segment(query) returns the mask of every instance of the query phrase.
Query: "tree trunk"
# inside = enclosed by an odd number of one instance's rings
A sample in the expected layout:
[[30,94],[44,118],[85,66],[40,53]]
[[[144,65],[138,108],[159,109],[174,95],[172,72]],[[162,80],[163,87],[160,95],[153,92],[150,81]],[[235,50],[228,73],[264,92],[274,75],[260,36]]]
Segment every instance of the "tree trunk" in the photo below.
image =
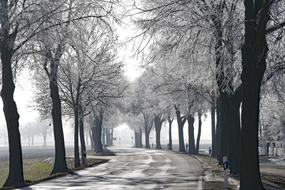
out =
[[144,124],[145,138],[145,148],[149,148],[148,149],[150,148],[149,137],[150,133],[153,123],[153,121],[150,115],[146,113],[143,113]]
[[106,128],[103,128],[102,131],[102,142],[103,146],[107,145],[106,142],[106,135],[107,137],[106,132]]
[[217,147],[216,140],[216,126],[215,115],[216,107],[215,102],[215,98],[212,99],[213,103],[211,103],[211,126],[212,132],[211,130],[212,134],[212,155],[210,156],[215,157],[217,156],[216,145]]
[[92,135],[94,143],[94,152],[96,153],[100,153],[104,151],[103,148],[102,142],[101,139],[98,138],[101,138],[101,131],[99,126],[97,124],[97,126],[92,128]]
[[219,101],[220,115],[219,119],[220,117],[219,125],[220,123],[220,144],[218,158],[220,165],[222,162],[222,160],[224,156],[228,156],[226,157],[229,158],[230,152],[230,135],[231,119],[231,115],[230,110],[231,112],[230,105],[231,104],[229,98],[229,97],[227,93],[221,91],[220,94]]
[[107,146],[111,146],[112,144],[112,136],[111,138],[112,134],[112,129],[108,128],[106,128],[105,131],[106,140],[106,144]]
[[83,166],[87,166],[87,159],[86,146],[85,142],[84,127],[84,120],[81,106],[80,105],[79,114],[79,126],[80,136],[81,152],[81,158],[82,164]]
[[183,135],[183,128],[186,121],[186,118],[185,117],[181,117],[181,114],[179,108],[176,106],[175,105],[176,115],[178,125],[178,129],[179,143],[179,151],[181,152],[185,152],[184,136]]
[[134,140],[135,138],[134,142],[135,140],[135,144],[134,144],[137,149],[139,146],[139,133],[135,131],[134,132],[135,136]]
[[66,157],[64,139],[62,124],[62,114],[61,103],[59,94],[58,83],[58,75],[57,77],[58,71],[58,63],[51,62],[50,67],[51,65],[50,90],[51,94],[50,94],[52,102],[52,112],[53,128],[54,132],[55,150],[55,160],[52,172],[52,174],[64,172],[68,171],[67,170]]
[[[245,79],[243,80],[244,90],[244,94],[242,108],[242,124],[241,147],[241,172],[240,170],[241,188],[243,190],[258,189],[263,189],[263,186],[261,182],[259,167],[258,140],[258,131],[259,109],[259,105],[260,97],[259,99],[260,87],[254,76],[251,76],[249,80]],[[253,73],[253,71],[249,72],[249,73]],[[254,73],[250,75],[255,75]]]
[[232,174],[239,174],[240,150],[240,116],[239,109],[241,100],[240,99],[240,92],[238,89],[235,94],[231,94],[220,92],[220,96],[217,102],[217,111],[218,117],[217,125],[218,123],[217,134],[219,129],[219,139],[216,140],[219,142],[217,158],[218,158],[220,164],[222,164],[222,160],[223,156],[227,156],[230,164],[229,163],[230,170]]
[[160,138],[160,133],[156,128],[156,149],[161,149]]
[[198,116],[198,131],[196,143],[196,153],[198,154],[199,153],[200,141],[201,134],[202,120],[202,115],[199,111]]
[[162,120],[161,115],[157,114],[159,115],[155,115],[154,117],[154,121],[156,134],[156,149],[161,149],[160,136],[162,124],[163,122],[163,118]]
[[182,152],[186,152],[185,147],[184,141],[183,130],[183,126],[185,126],[181,124],[179,125],[178,123],[178,129],[179,143],[179,151]]
[[74,112],[74,125],[75,123],[74,130],[74,167],[76,168],[80,167],[79,149],[79,138],[78,140],[79,133],[79,114],[78,107],[79,106],[75,105]]
[[143,147],[142,140],[142,131],[143,130],[139,129],[139,147],[142,148]]
[[23,165],[22,156],[21,139],[19,129],[19,116],[16,104],[13,97],[14,97],[15,85],[13,79],[12,63],[13,51],[15,41],[17,34],[17,28],[13,34],[9,34],[10,30],[8,1],[1,1],[0,5],[1,15],[1,26],[0,51],[2,67],[2,86],[1,95],[3,103],[3,109],[7,127],[8,134],[9,150],[9,172],[8,177],[3,187],[20,187],[25,185],[23,173]]
[[233,174],[239,174],[240,170],[240,133],[241,129],[240,122],[240,106],[241,100],[238,94],[235,94],[235,95],[231,97],[231,111],[230,109],[231,117],[231,125],[229,126],[230,128],[230,152],[229,156],[230,166],[230,172]]
[[259,109],[260,103],[260,89],[266,67],[266,61],[268,49],[265,32],[269,18],[269,4],[268,1],[262,1],[244,0],[245,10],[245,34],[245,38],[242,50],[242,84],[243,88],[242,109],[242,122],[241,145],[241,158],[240,185],[240,190],[248,190],[252,189],[259,190],[264,189],[261,180],[259,167],[258,140]]
[[188,123],[188,135],[189,151],[188,150],[189,154],[193,154],[196,153],[195,148],[195,144],[194,129],[194,120],[195,122],[194,116],[193,116],[189,114],[187,117]]
[[14,94],[15,86],[13,80],[11,64],[12,53],[5,49],[6,47],[1,44],[1,51],[2,73],[2,86],[1,95],[3,103],[3,109],[5,117],[8,132],[9,152],[9,172],[8,177],[3,187],[20,187],[25,185],[23,174],[22,150],[21,145],[21,141],[19,129],[19,116],[16,104],[14,100]]
[[137,148],[141,148],[142,146],[142,133],[140,128],[139,131],[134,131],[135,135],[135,147]]
[[95,127],[93,129],[93,134],[92,132],[94,143],[95,149],[95,153],[100,153],[104,151],[101,139],[102,131],[103,114],[101,111],[97,117],[95,114]]
[[217,159],[220,165],[221,163],[222,165],[221,155],[220,157],[221,153],[220,149],[221,145],[221,108],[220,97],[218,97],[217,100],[217,105],[216,103],[217,108],[216,109],[217,117],[216,138],[216,151]]
[[172,124],[173,120],[169,117],[171,116],[168,116],[169,131],[169,140],[168,149],[171,150],[172,150]]
[[149,131],[147,127],[145,127],[145,148],[149,149],[150,148],[149,137]]

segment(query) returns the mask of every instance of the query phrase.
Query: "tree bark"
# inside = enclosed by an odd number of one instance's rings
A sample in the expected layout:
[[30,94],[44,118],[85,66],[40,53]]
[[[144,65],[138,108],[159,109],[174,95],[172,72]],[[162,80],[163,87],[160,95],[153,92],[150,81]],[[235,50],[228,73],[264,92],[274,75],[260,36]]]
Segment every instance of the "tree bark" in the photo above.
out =
[[142,140],[142,131],[143,130],[139,129],[139,147],[142,148],[143,147]]
[[229,126],[230,128],[230,152],[229,156],[230,166],[230,172],[233,174],[239,174],[240,170],[240,135],[241,131],[240,120],[240,110],[241,98],[239,94],[239,92],[238,92],[231,96],[231,111],[230,109],[231,117],[231,125]]
[[153,121],[151,117],[148,113],[143,113],[144,123],[145,139],[145,148],[149,148],[148,149],[150,148],[149,137],[150,133],[153,123]]
[[245,39],[242,51],[242,84],[243,88],[242,109],[242,122],[241,145],[241,158],[240,185],[240,190],[249,190],[254,189],[259,190],[264,189],[261,180],[259,167],[258,140],[259,109],[260,103],[260,89],[266,67],[266,61],[268,49],[266,38],[266,28],[269,18],[269,0],[262,1],[244,0],[245,10]]
[[135,143],[135,147],[138,148],[139,146],[139,133],[134,130],[135,138],[134,137],[135,141],[134,139]]
[[172,150],[172,125],[173,119],[170,118],[172,117],[168,116],[169,131],[169,140],[168,149],[171,150]]
[[15,88],[12,71],[11,65],[12,53],[6,46],[5,42],[1,42],[1,51],[2,73],[2,86],[1,95],[3,103],[3,109],[5,117],[8,132],[9,152],[9,172],[8,177],[3,187],[20,187],[25,185],[23,174],[22,150],[21,145],[21,141],[19,129],[19,116],[16,104],[14,100],[14,92]]
[[178,125],[178,129],[179,143],[179,151],[181,152],[185,152],[184,136],[183,135],[183,128],[186,121],[186,118],[185,117],[181,117],[181,114],[179,108],[176,106],[175,105],[176,115]]
[[75,123],[74,128],[74,167],[76,168],[80,167],[80,163],[79,150],[79,138],[78,140],[79,132],[79,114],[78,107],[79,106],[75,105],[74,110],[74,125]]
[[82,112],[82,108],[80,104],[79,111],[79,128],[80,136],[81,152],[81,161],[83,166],[87,166],[87,159],[86,146],[85,142],[84,125],[84,117]]
[[100,153],[104,151],[101,139],[102,131],[103,116],[103,112],[101,110],[99,113],[99,116],[95,115],[95,117],[94,121],[95,127],[92,128],[92,134],[94,142],[94,147],[95,153]]
[[217,105],[216,103],[217,109],[216,107],[217,119],[216,136],[216,149],[217,159],[220,165],[222,164],[221,155],[220,157],[221,153],[220,149],[221,143],[221,108],[220,97],[218,97],[217,100]]
[[106,140],[106,144],[107,146],[111,146],[112,144],[112,129],[110,128],[106,128],[105,131]]
[[220,165],[222,162],[222,160],[224,156],[228,156],[226,157],[229,158],[230,152],[230,135],[231,119],[231,115],[230,111],[231,111],[230,107],[231,101],[230,103],[229,97],[227,93],[222,91],[221,90],[219,99],[220,109],[220,122],[219,120],[220,128],[220,144],[218,158]]
[[145,127],[145,148],[149,149],[150,148],[149,137],[149,132],[148,128]]
[[155,114],[154,119],[155,128],[156,134],[156,149],[161,149],[160,137],[161,129],[163,121],[164,120],[160,117],[163,117],[159,114]]
[[135,135],[135,147],[137,148],[141,148],[142,146],[142,133],[140,128],[138,131],[134,131]]
[[195,146],[194,128],[194,120],[195,122],[194,116],[189,114],[187,117],[188,123],[188,138],[189,148],[188,153],[190,154],[194,154],[196,153]]
[[52,172],[52,174],[64,172],[68,171],[67,170],[66,158],[65,147],[64,138],[62,124],[62,113],[61,102],[59,94],[58,83],[58,68],[59,64],[57,59],[57,61],[52,61],[50,64],[51,69],[50,70],[50,94],[52,102],[52,111],[53,129],[54,133],[55,149],[55,160]]
[[199,111],[198,116],[198,132],[196,142],[196,153],[198,154],[199,153],[200,141],[201,134],[202,120],[202,115]]
[[220,92],[220,96],[217,101],[218,105],[217,110],[218,118],[217,125],[218,123],[217,134],[219,132],[219,138],[216,140],[219,141],[218,148],[219,152],[216,154],[220,164],[222,164],[222,160],[223,156],[227,156],[230,164],[229,163],[230,170],[232,174],[239,174],[240,150],[240,115],[239,110],[241,101],[240,92],[239,90],[236,90],[234,94],[231,94]]
[[216,110],[215,98],[216,97],[212,98],[213,103],[212,101],[211,106],[211,124],[212,140],[212,155],[210,156],[215,157],[217,156],[216,145],[217,147],[216,140],[216,118],[215,114]]

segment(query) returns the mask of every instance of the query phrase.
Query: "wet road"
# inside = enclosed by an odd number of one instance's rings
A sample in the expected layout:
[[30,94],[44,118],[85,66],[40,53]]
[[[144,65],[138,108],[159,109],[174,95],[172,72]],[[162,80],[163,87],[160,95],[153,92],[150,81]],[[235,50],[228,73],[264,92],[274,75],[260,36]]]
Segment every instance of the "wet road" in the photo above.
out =
[[74,174],[48,181],[30,187],[22,188],[28,190],[30,189],[35,190],[62,189],[94,189],[99,190],[142,189],[172,189],[179,190],[190,189],[197,190],[202,189],[202,170],[200,162],[189,156],[182,154],[177,154],[172,152],[155,150],[136,149],[132,148],[111,148],[118,155],[111,157],[110,161],[97,167],[89,168],[85,170],[79,171]]

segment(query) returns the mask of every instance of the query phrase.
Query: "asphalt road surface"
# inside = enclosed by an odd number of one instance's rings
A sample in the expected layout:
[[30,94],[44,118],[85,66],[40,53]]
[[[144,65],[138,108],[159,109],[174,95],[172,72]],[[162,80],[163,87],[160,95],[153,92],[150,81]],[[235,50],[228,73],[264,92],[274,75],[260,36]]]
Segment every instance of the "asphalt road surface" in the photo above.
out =
[[151,150],[128,148],[117,148],[115,147],[111,149],[116,153],[116,156],[108,157],[112,160],[99,166],[90,168],[59,178],[48,181],[29,187],[24,188],[22,189],[29,190],[68,189],[74,189],[82,190],[86,189],[107,190],[133,189],[137,190],[142,189],[172,189],[179,190],[190,189],[197,190],[202,189],[202,168],[200,162],[196,160],[196,159],[184,154],[179,154],[167,151]]

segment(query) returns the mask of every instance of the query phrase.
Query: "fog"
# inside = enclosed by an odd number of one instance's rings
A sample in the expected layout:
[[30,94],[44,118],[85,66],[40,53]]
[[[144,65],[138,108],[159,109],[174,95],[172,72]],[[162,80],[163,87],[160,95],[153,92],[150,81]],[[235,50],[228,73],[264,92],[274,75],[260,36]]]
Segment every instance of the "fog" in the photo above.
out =
[[[37,123],[33,122],[26,123],[25,125],[20,126],[22,146],[25,147],[42,147],[44,143],[43,141],[43,137],[40,133],[41,126],[45,126],[47,129],[46,147],[53,147],[54,145],[52,126],[50,125],[50,121],[42,121]],[[114,128],[114,145],[119,145],[132,146],[134,143],[134,132],[131,128],[133,127],[123,123]],[[72,147],[74,143],[73,134],[73,123],[72,119],[65,118],[63,121],[63,125],[65,141],[66,146]],[[202,131],[201,140],[201,144],[211,144],[211,136],[210,129],[211,131],[210,119],[206,117],[203,117]],[[0,146],[4,147],[8,145],[7,131],[5,125],[2,124],[0,127]],[[161,145],[168,145],[168,123],[164,121],[161,131]],[[173,121],[172,132],[173,144],[178,144],[178,132],[177,121]],[[155,131],[153,127],[150,134],[150,144],[155,144]],[[85,134],[87,145],[90,149],[89,129],[85,129]],[[186,124],[184,127],[184,138],[185,142],[188,142],[188,128]],[[197,117],[193,126],[197,126]],[[197,128],[195,128],[195,137],[197,134]],[[143,142],[145,140],[143,134]],[[33,142],[31,141],[33,136]]]

